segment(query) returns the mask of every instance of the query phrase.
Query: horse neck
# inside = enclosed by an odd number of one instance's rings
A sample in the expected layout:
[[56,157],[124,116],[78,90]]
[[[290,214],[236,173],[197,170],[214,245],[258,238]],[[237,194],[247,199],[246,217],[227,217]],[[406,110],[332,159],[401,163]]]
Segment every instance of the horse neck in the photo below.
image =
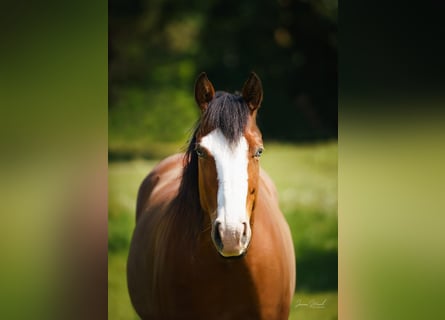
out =
[[201,207],[199,199],[198,176],[198,161],[195,154],[188,151],[185,155],[185,163],[181,181],[177,195],[171,204],[171,221],[168,223],[174,228],[181,228],[180,234],[184,236],[183,241],[192,242],[196,240],[202,232],[205,219],[205,214]]

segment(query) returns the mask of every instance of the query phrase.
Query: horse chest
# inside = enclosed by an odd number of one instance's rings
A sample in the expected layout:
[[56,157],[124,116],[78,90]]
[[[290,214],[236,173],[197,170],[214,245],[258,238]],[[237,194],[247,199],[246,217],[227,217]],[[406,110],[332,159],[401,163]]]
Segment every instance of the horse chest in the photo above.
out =
[[[279,271],[279,261],[266,256],[260,259],[256,256],[254,243],[246,256],[233,259],[224,259],[214,252],[210,242],[205,248],[198,251],[196,255],[178,255],[171,265],[167,279],[162,286],[162,292],[159,298],[163,300],[163,308],[171,313],[171,318],[216,319],[282,319],[281,314],[286,309],[282,302],[287,300],[282,293],[286,291],[283,287],[282,275]],[[202,256],[208,257],[202,260]]]

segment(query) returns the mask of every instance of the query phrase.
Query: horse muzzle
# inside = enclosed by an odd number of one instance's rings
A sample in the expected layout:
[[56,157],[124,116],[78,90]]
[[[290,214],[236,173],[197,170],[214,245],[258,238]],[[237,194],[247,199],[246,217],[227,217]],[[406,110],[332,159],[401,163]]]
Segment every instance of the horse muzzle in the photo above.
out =
[[250,226],[248,222],[235,222],[233,223],[221,222],[217,219],[214,224],[211,235],[214,244],[216,248],[220,255],[224,257],[235,257],[243,255],[246,251],[249,245],[251,237],[251,230]]

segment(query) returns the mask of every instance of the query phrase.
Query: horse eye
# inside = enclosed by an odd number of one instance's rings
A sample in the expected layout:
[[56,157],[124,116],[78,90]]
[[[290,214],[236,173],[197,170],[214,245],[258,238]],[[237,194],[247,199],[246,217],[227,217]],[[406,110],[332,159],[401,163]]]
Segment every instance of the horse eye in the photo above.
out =
[[255,157],[259,158],[263,153],[264,149],[261,147],[259,147],[255,153],[254,156]]
[[195,150],[196,153],[198,157],[203,157],[204,155],[204,151],[201,147],[197,146]]

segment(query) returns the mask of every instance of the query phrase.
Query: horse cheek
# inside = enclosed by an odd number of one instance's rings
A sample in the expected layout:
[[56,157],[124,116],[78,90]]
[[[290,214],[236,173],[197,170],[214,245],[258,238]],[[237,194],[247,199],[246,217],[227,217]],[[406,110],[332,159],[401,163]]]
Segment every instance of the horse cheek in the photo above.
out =
[[257,159],[253,159],[249,161],[248,168],[248,174],[249,178],[248,183],[248,189],[246,205],[247,214],[249,218],[250,219],[254,210],[255,202],[256,197],[257,193],[259,173],[259,164]]
[[217,199],[217,184],[216,167],[213,159],[201,159],[199,166],[199,185],[201,206],[204,211],[209,214],[212,221],[216,219]]

